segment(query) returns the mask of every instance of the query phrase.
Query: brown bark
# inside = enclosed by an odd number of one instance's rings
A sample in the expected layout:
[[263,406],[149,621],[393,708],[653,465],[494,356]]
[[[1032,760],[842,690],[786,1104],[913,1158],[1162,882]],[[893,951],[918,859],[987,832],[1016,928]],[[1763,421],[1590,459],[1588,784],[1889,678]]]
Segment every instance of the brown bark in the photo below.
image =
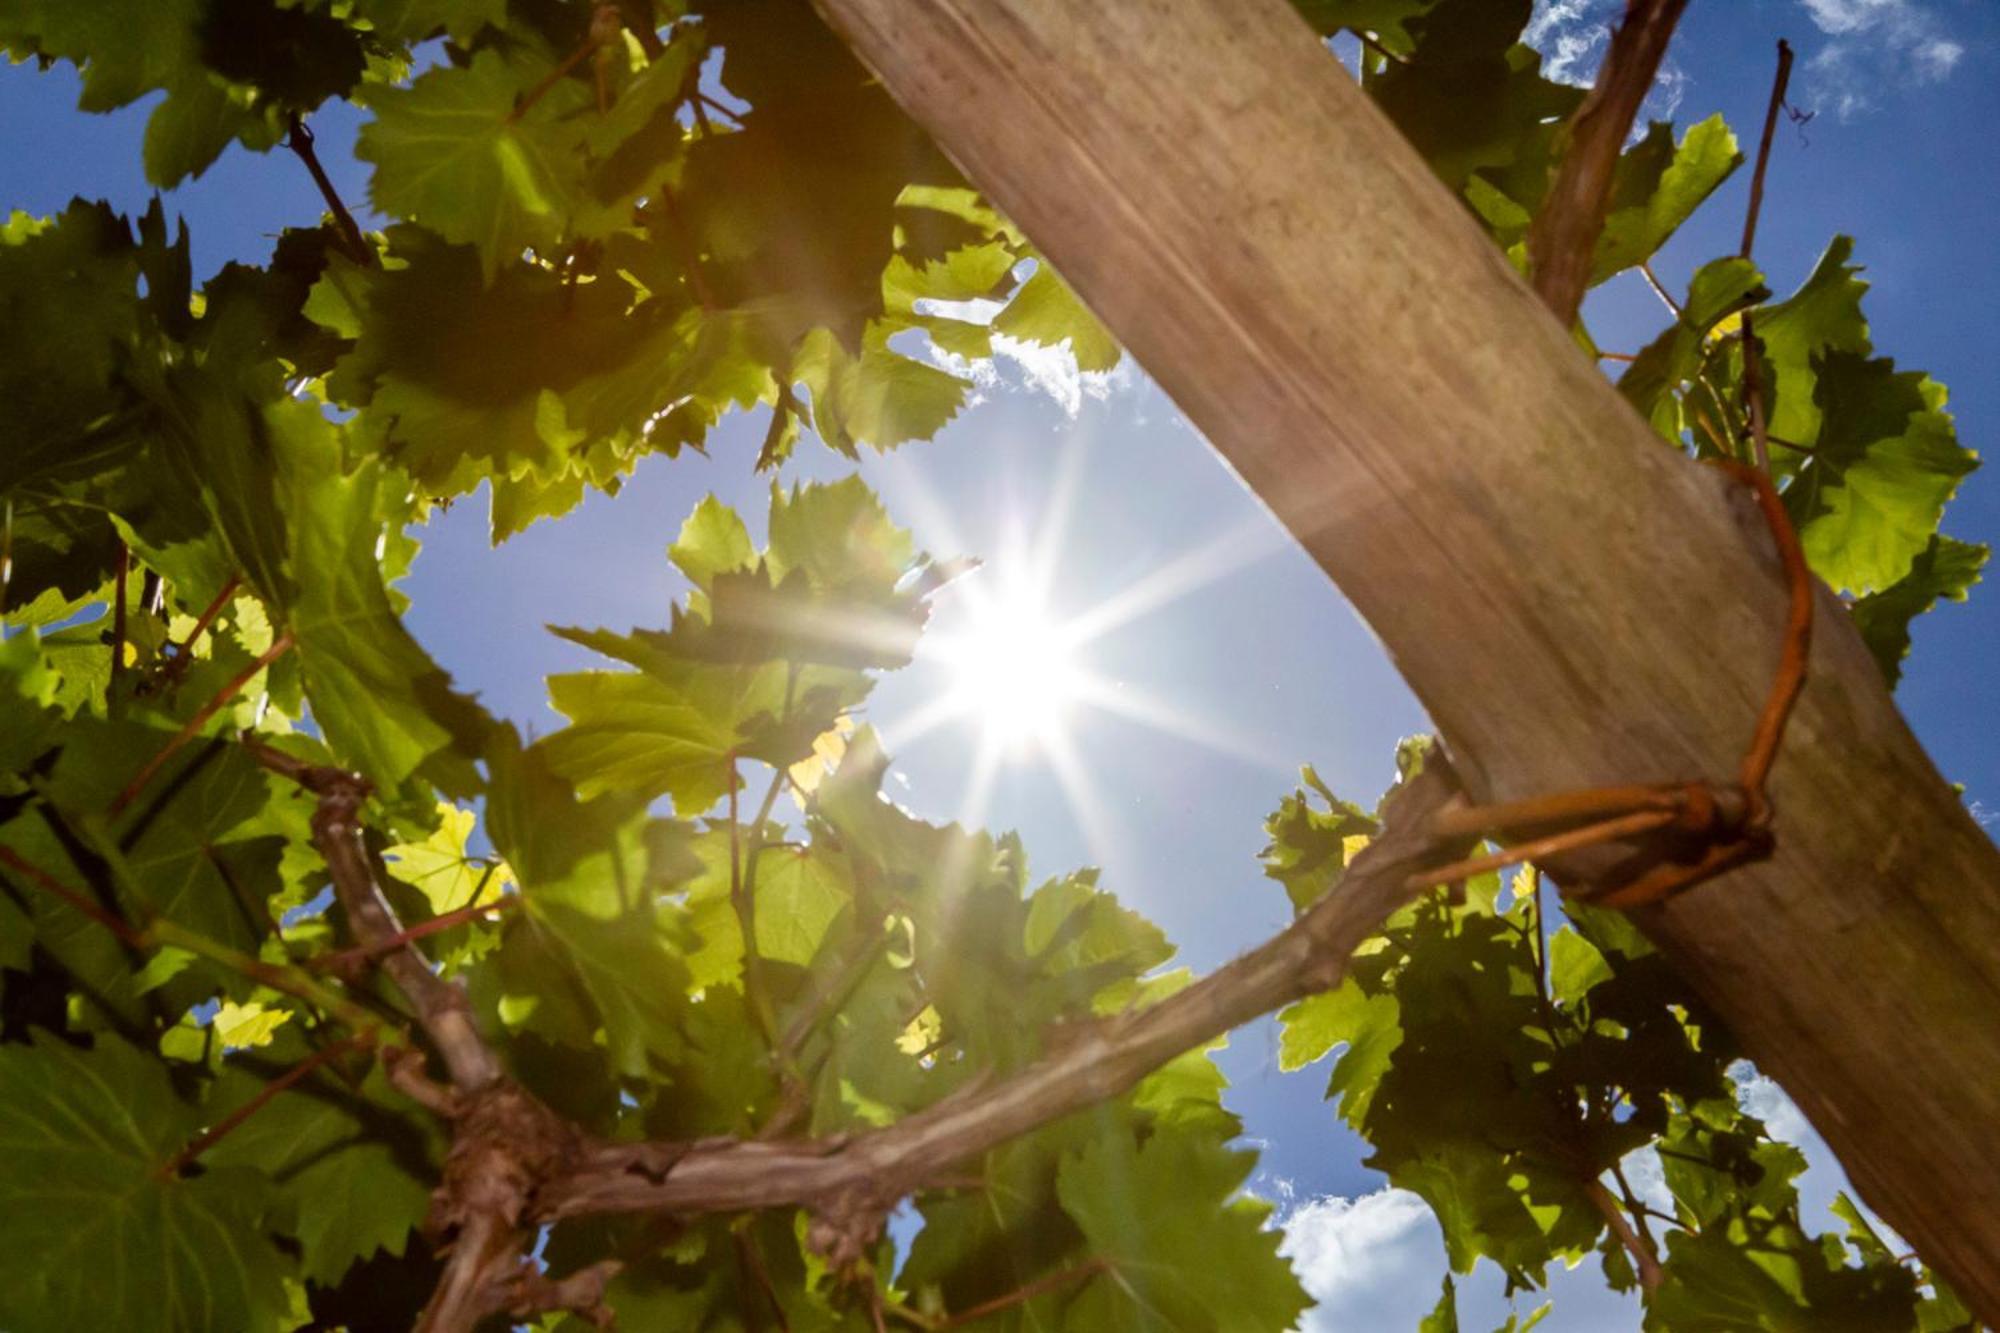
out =
[[[1755,502],[1728,478],[1666,449],[1571,343],[1565,330],[1282,0],[1136,0],[1101,6],[1054,0],[817,0],[891,92],[1052,260],[1366,616],[1441,729],[1471,795],[1482,802],[1618,783],[1727,777],[1737,762],[1767,690],[1785,615],[1785,586]],[[2000,856],[1913,740],[1838,601],[1822,588],[1810,676],[1772,779],[1778,852],[1640,917],[1643,925],[1826,1135],[1864,1197],[1990,1320],[2000,1317]]]
[[1590,94],[1568,122],[1568,142],[1558,174],[1527,235],[1533,284],[1559,320],[1573,323],[1589,283],[1596,243],[1601,235],[1618,160],[1627,134],[1653,82],[1687,0],[1628,0],[1624,21],[1616,29]]

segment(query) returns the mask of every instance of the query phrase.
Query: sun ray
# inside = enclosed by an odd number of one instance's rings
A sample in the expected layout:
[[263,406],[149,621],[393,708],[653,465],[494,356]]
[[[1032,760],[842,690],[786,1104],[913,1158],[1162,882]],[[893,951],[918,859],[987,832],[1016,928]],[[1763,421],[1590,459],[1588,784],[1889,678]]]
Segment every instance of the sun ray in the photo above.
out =
[[1284,548],[1289,542],[1284,532],[1261,515],[1167,562],[1143,578],[1081,612],[1067,623],[1079,646],[1167,606],[1200,589],[1227,578]]
[[1187,740],[1258,769],[1266,770],[1288,778],[1296,772],[1297,761],[1277,748],[1205,723],[1198,717],[1129,682],[1114,683],[1086,673],[1080,677],[1075,703],[1135,722],[1165,734]]

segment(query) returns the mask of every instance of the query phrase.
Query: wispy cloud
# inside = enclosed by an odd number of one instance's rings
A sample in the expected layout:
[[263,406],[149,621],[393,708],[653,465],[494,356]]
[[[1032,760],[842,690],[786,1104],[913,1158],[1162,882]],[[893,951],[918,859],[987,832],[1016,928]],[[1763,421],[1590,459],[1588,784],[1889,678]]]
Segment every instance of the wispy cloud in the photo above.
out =
[[[1586,87],[1594,81],[1614,24],[1624,11],[1624,0],[1537,0],[1523,40],[1544,55],[1543,74],[1559,82]],[[1669,118],[1678,108],[1690,78],[1670,58],[1663,62],[1642,112],[1642,118]]]
[[1967,53],[1963,43],[1955,40],[1934,7],[1917,0],[1797,0],[1815,26],[1829,40],[1806,60],[1805,95],[1844,120],[1870,109],[1883,90],[1937,83],[1950,76]]

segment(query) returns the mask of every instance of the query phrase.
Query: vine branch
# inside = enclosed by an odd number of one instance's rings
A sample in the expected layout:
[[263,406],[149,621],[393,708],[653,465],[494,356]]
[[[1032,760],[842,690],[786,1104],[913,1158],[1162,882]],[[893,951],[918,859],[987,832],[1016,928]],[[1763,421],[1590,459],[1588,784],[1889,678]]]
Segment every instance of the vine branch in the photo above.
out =
[[526,1255],[534,1233],[526,1224],[535,1196],[547,1181],[566,1171],[581,1147],[575,1129],[503,1075],[497,1058],[479,1033],[463,989],[437,975],[403,930],[382,893],[363,836],[360,811],[371,790],[365,778],[337,768],[313,765],[245,735],[243,745],[259,763],[305,788],[319,799],[312,820],[313,841],[327,864],[335,893],[360,948],[379,955],[379,964],[408,1002],[452,1078],[450,1090],[432,1090],[415,1060],[392,1062],[398,1086],[451,1121],[453,1133],[442,1182],[433,1195],[426,1229],[444,1241],[445,1269],[417,1327],[424,1333],[470,1333],[484,1318],[503,1313],[524,1319],[551,1308],[573,1309],[594,1320],[601,1311],[602,1288],[616,1266],[604,1263],[562,1282],[545,1278]]
[[1653,81],[1687,0],[1628,0],[1623,21],[1617,26],[1595,84],[1568,124],[1569,143],[1556,179],[1529,228],[1527,243],[1535,289],[1565,326],[1573,324],[1589,281],[1597,241],[1602,233],[1618,160],[1625,138]]
[[613,1212],[663,1211],[686,1214],[803,1205],[846,1215],[883,1208],[962,1162],[1049,1122],[1123,1093],[1162,1064],[1266,1012],[1339,983],[1352,950],[1416,892],[1410,882],[1423,868],[1453,854],[1430,833],[1430,817],[1459,794],[1442,756],[1434,756],[1423,771],[1395,791],[1385,811],[1385,833],[1358,856],[1339,887],[1265,944],[1151,1008],[1119,1014],[1091,1025],[1037,1064],[995,1084],[979,1083],[893,1124],[861,1135],[791,1142],[731,1140],[592,1144],[572,1174],[547,1188],[541,1221]]

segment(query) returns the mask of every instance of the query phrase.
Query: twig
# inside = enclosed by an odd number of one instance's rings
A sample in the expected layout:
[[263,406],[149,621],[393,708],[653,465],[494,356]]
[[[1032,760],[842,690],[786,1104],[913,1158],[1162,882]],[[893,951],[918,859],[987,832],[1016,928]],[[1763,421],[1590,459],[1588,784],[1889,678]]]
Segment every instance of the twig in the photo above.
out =
[[1527,245],[1535,289],[1565,327],[1573,324],[1590,279],[1596,245],[1602,233],[1621,147],[1650,88],[1687,0],[1628,0],[1625,16],[1614,33],[1595,84],[1568,124],[1569,143],[1556,178],[1528,230]]
[[[791,1333],[788,1317],[773,1283],[759,1247],[746,1232],[743,1225],[739,1224],[732,1231],[740,1262],[754,1278],[758,1288],[768,1303],[781,1333]],[[745,1308],[746,1321],[754,1329],[758,1322],[751,1311]]]
[[[739,114],[697,89],[690,94],[691,105],[698,117],[706,118],[702,114],[702,108],[710,109],[727,118],[732,129],[741,129],[741,119]],[[711,132],[704,122],[704,133]]]
[[319,971],[331,971],[339,974],[374,961],[383,955],[402,948],[413,941],[446,931],[486,915],[504,912],[520,903],[519,896],[507,896],[487,903],[470,905],[432,918],[415,926],[405,928],[384,940],[312,957],[306,960],[306,966]]
[[194,647],[203,634],[207,632],[240,585],[240,576],[232,575],[199,616],[195,624],[182,641],[175,645],[173,654],[165,665],[163,674],[169,682],[184,673],[192,659]]
[[1610,1168],[1612,1176],[1618,1185],[1623,1202],[1635,1225],[1638,1234],[1649,1252],[1658,1255],[1657,1246],[1647,1222],[1647,1210],[1639,1200],[1622,1170],[1622,1166],[1615,1161]]
[[286,632],[278,637],[266,651],[222,686],[146,764],[114,799],[109,808],[111,816],[119,815],[157,774],[168,759],[197,734],[206,723],[238,694],[253,678],[286,652],[293,644],[292,634]]
[[389,943],[403,932],[379,887],[363,839],[359,811],[370,790],[365,780],[344,770],[307,764],[253,739],[244,740],[245,750],[263,766],[295,781],[319,797],[312,821],[313,841],[327,864],[334,892],[361,947],[382,950],[382,966],[416,1011],[416,1018],[438,1050],[458,1089],[475,1093],[500,1078],[499,1064],[476,1029],[464,992],[431,971],[427,961],[413,947]]
[[299,114],[292,113],[286,143],[307,169],[334,219],[336,229],[350,258],[363,267],[374,267],[377,261],[373,248],[369,245],[354,218],[345,205],[317,156],[314,136]]
[[737,857],[738,834],[736,796],[733,785],[730,797],[730,812],[732,835],[732,896],[735,901],[743,938],[745,987],[754,1019],[758,1023],[768,1049],[776,1050],[778,1042],[777,1025],[755,930],[755,892],[759,866],[765,847],[763,834],[784,783],[786,771],[781,765],[776,771],[756,814],[747,847],[747,861],[742,866],[739,880]]
[[337,898],[359,946],[381,954],[381,967],[408,1002],[452,1078],[450,1092],[430,1088],[415,1061],[400,1065],[399,1080],[452,1119],[453,1138],[427,1226],[447,1238],[444,1270],[417,1326],[424,1333],[470,1333],[487,1317],[504,1312],[526,1320],[543,1309],[583,1307],[592,1319],[603,1312],[596,1304],[609,1269],[598,1265],[592,1281],[576,1286],[545,1282],[526,1255],[534,1233],[526,1224],[535,1200],[582,1152],[579,1131],[504,1076],[498,1059],[479,1032],[463,988],[437,975],[410,942],[382,893],[363,836],[360,811],[371,790],[362,777],[337,768],[313,765],[245,736],[243,746],[263,766],[302,785],[319,798],[312,822],[313,839],[327,865]]
[[127,638],[127,601],[130,560],[130,547],[121,541],[119,548],[114,583],[114,617],[111,667],[106,700],[108,712],[115,718],[121,710],[121,688],[124,671],[124,655]]
[[[1783,106],[1793,60],[1792,48],[1780,38],[1776,71],[1752,180],[1740,252],[1742,259],[1751,260],[1763,200],[1765,182],[1778,116]],[[1762,389],[1761,357],[1754,329],[1754,312],[1746,307],[1741,318],[1743,367],[1742,390],[1758,468],[1769,472],[1769,449]]]
[[1360,29],[1351,29],[1360,44],[1380,57],[1386,62],[1398,65],[1406,65],[1410,62],[1407,57],[1401,56],[1385,47],[1374,34]]
[[594,31],[584,42],[561,61],[554,69],[518,100],[505,118],[505,124],[514,125],[561,80],[598,49],[600,43]]
[[1386,831],[1356,858],[1339,887],[1268,942],[1155,1006],[1079,1025],[1075,1036],[1029,1068],[995,1084],[982,1083],[883,1128],[855,1136],[808,1142],[708,1141],[592,1145],[569,1175],[546,1186],[540,1198],[540,1221],[618,1211],[731,1212],[863,1195],[892,1200],[958,1170],[959,1164],[1032,1129],[1122,1093],[1162,1064],[1274,1008],[1338,984],[1353,949],[1411,897],[1411,874],[1455,853],[1432,836],[1428,821],[1458,790],[1441,756],[1393,793],[1385,813]]
[[680,251],[683,269],[697,302],[704,311],[712,312],[718,309],[718,302],[701,266],[699,251],[680,211],[671,189],[663,185],[654,196],[660,207],[660,215],[664,217],[676,248]]
[[1110,1263],[1100,1256],[1075,1266],[1047,1275],[1012,1292],[954,1314],[935,1326],[941,1331],[970,1324],[997,1312],[1023,1304],[1045,1293],[1093,1277],[1110,1269]]
[[1678,321],[1684,313],[1682,305],[1674,298],[1655,273],[1649,259],[1641,261],[1638,267],[1644,279],[1651,289]]
[[1649,1295],[1658,1289],[1665,1275],[1656,1254],[1635,1230],[1616,1200],[1600,1181],[1593,1179],[1585,1185],[1586,1194],[1605,1220],[1613,1234],[1633,1259],[1642,1288]]
[[[55,897],[117,937],[122,943],[143,954],[162,947],[178,948],[215,963],[256,982],[320,1008],[361,1033],[371,1031],[382,1025],[376,1016],[299,969],[254,958],[165,917],[156,917],[137,927],[5,846],[0,844],[0,862],[27,878],[31,884]],[[122,873],[123,863],[115,848],[97,847],[115,871]]]
[[173,1179],[186,1167],[282,1093],[331,1060],[372,1043],[373,1033],[346,1037],[330,1043],[269,1081],[245,1103],[191,1140],[160,1167],[158,1173],[162,1179]]
[[4,642],[6,632],[4,618],[6,613],[13,566],[12,554],[14,531],[14,496],[10,494],[4,498],[4,519],[0,519],[0,642]]

